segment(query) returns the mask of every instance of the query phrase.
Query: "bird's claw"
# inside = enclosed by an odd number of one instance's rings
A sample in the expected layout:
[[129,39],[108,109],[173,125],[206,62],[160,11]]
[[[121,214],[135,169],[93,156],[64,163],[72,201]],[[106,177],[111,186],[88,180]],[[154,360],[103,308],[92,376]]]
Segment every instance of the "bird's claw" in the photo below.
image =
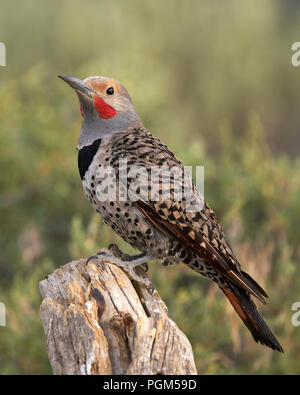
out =
[[104,249],[103,249],[99,251],[94,255],[90,256],[86,261],[86,264],[93,260],[100,260],[98,259],[102,256],[105,257],[106,255],[107,259],[113,256],[114,258],[114,254],[108,250]]
[[[123,261],[128,261],[128,262],[141,255],[134,255],[132,256],[128,254],[122,252],[116,243],[112,243],[108,246],[108,250],[111,251],[114,256],[121,259]],[[147,263],[144,263],[138,266],[146,273],[147,273],[149,269]],[[98,251],[101,252],[102,250]]]
[[86,266],[90,261],[98,259],[100,257],[97,255],[93,255],[89,257],[86,261]]
[[[143,285],[150,290],[152,295],[154,291],[154,286],[149,278],[145,278],[137,274],[132,266],[130,261],[124,261],[121,259],[116,257],[113,253],[109,247],[109,250],[101,250],[95,255],[90,256],[85,263],[87,264],[91,261],[96,261],[94,263],[107,261],[119,267],[125,271],[131,279]],[[139,266],[144,272],[143,266],[148,267],[147,262]]]

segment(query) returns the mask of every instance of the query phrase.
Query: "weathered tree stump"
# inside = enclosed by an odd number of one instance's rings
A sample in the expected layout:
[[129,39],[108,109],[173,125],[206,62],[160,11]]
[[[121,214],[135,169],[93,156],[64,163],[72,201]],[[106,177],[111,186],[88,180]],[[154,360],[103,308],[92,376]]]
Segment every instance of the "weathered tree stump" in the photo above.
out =
[[129,279],[123,271],[108,261],[102,264],[96,264],[91,260],[87,265],[85,258],[68,263],[56,270],[40,283],[40,290],[43,300],[41,305],[40,314],[47,340],[48,355],[54,374],[190,374],[197,374],[191,346],[186,337],[168,316],[166,306],[159,296],[156,290],[152,294],[150,290]]

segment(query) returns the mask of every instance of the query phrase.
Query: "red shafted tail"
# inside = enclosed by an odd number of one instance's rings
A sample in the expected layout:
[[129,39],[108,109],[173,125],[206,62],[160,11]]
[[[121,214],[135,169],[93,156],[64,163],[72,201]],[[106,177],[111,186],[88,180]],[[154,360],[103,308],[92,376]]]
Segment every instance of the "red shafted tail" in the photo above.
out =
[[228,299],[239,316],[250,331],[255,341],[265,345],[272,349],[280,352],[284,352],[281,346],[275,337],[272,332],[263,319],[257,309],[256,306],[249,296],[244,290],[238,289],[235,286],[235,293],[231,292],[227,290],[223,289],[222,290]]

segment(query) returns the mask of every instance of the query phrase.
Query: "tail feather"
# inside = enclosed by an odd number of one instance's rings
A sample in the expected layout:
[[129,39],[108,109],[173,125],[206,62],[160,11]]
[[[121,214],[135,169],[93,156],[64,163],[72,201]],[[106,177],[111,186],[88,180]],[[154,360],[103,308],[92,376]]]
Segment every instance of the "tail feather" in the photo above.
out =
[[234,286],[234,293],[227,290],[223,289],[222,290],[228,299],[239,316],[250,331],[255,341],[265,345],[272,349],[280,352],[284,352],[283,349],[270,329],[267,325],[258,311],[254,303],[247,292]]
[[261,286],[247,273],[243,271],[241,271],[244,281],[251,287],[253,288],[264,297],[268,298],[268,296],[267,294]]

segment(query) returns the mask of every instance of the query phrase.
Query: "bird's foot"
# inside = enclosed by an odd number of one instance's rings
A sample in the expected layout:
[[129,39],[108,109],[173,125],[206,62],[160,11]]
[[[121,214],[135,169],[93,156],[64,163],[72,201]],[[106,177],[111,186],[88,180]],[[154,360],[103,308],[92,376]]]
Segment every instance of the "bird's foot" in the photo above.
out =
[[94,255],[88,258],[86,264],[92,260],[96,262],[94,263],[101,262],[109,262],[119,267],[125,271],[129,276],[131,278],[135,281],[145,286],[151,290],[151,293],[153,293],[154,289],[152,282],[147,278],[140,276],[136,273],[134,269],[141,265],[143,265],[153,257],[141,254],[137,256],[127,256],[133,259],[127,260],[123,260],[123,254],[121,259],[117,257],[109,250],[103,249],[98,252],[97,255]]
[[[124,253],[121,251],[116,243],[111,243],[108,247],[109,251],[111,251],[114,255],[115,257],[119,258],[123,261],[132,261],[145,255],[143,253],[135,255],[131,255]],[[147,262],[143,263],[138,266],[145,272],[148,272],[148,267]]]

